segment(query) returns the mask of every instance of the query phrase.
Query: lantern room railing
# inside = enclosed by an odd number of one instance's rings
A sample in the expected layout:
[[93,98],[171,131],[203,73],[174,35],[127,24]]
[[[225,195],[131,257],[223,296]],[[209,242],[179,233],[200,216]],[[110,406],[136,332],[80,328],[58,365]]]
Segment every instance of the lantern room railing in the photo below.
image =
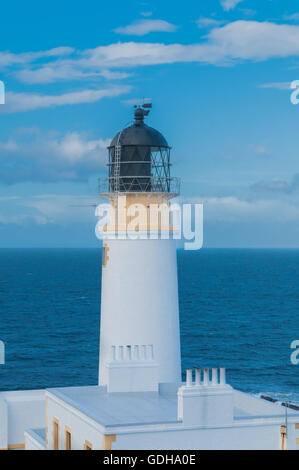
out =
[[[169,193],[173,195],[180,195],[180,179],[175,177],[168,177],[166,178],[154,176],[145,176],[143,177],[138,175],[137,177],[131,176],[110,177],[108,178],[98,179],[98,189],[100,194],[116,193],[138,193],[142,192],[149,193]],[[117,177],[119,181],[116,181]],[[120,188],[117,191],[116,188]]]

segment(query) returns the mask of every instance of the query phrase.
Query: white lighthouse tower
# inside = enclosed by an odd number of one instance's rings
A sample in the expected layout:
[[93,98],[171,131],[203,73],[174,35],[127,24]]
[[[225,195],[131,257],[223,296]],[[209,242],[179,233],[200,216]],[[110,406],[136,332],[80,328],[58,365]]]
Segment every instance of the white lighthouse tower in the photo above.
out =
[[[181,367],[179,321],[176,244],[171,235],[172,228],[170,219],[154,218],[154,207],[158,216],[162,207],[169,207],[169,200],[178,194],[178,180],[170,177],[170,147],[162,134],[144,123],[144,117],[148,114],[147,105],[135,108],[133,124],[119,132],[113,139],[109,148],[109,168],[108,187],[104,195],[110,200],[111,214],[109,226],[101,227],[101,236],[103,243],[100,354],[99,385],[108,385],[111,364],[127,364],[131,360],[132,367],[142,363],[142,371],[156,367],[157,383],[177,383],[181,381]],[[171,233],[167,240],[160,237],[163,231]],[[136,214],[138,219],[137,231],[136,226]]]

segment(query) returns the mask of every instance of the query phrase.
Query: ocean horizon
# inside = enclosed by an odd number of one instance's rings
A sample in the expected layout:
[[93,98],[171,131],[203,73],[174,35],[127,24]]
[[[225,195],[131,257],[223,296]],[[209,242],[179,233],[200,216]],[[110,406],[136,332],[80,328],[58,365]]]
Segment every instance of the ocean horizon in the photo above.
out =
[[[182,371],[192,367],[227,367],[227,382],[241,390],[255,394],[262,393],[282,401],[299,403],[298,376],[299,366],[292,365],[290,343],[298,337],[299,273],[299,249],[241,248],[209,248],[196,251],[178,250],[178,269],[181,333]],[[6,363],[0,366],[0,390],[16,390],[97,384],[100,313],[101,248],[2,248],[0,252],[0,340],[5,343]]]

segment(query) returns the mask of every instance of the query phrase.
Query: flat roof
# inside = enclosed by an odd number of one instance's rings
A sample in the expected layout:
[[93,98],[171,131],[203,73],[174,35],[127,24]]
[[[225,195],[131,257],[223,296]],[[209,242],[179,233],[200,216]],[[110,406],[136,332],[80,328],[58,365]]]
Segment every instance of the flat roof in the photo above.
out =
[[[154,425],[161,424],[178,424],[182,422],[177,418],[178,407],[177,394],[178,385],[173,384],[160,384],[160,392],[133,392],[107,393],[106,387],[94,386],[72,387],[58,388],[48,389],[49,392],[84,414],[102,426],[109,427]],[[285,408],[276,403],[272,403],[255,396],[234,389],[234,419],[239,423],[244,420],[269,419],[277,418],[285,415]],[[299,417],[298,411],[288,409],[288,418]]]
[[107,394],[106,387],[92,386],[85,387],[72,387],[49,389],[48,391],[102,425],[107,426],[144,425],[144,424],[175,423],[179,422],[177,418],[177,398],[176,394],[162,394],[155,392],[141,392],[113,393]]

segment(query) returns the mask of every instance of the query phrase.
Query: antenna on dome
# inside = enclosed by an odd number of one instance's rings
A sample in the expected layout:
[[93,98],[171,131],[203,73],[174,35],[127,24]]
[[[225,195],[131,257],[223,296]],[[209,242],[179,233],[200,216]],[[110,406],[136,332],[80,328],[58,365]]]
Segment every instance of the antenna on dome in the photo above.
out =
[[[143,102],[143,104],[136,104],[135,103],[134,108],[140,110],[140,115],[142,114],[143,117],[148,116],[149,113],[151,108],[152,108],[152,103],[148,101],[147,102]],[[136,114],[135,115],[136,117]]]

